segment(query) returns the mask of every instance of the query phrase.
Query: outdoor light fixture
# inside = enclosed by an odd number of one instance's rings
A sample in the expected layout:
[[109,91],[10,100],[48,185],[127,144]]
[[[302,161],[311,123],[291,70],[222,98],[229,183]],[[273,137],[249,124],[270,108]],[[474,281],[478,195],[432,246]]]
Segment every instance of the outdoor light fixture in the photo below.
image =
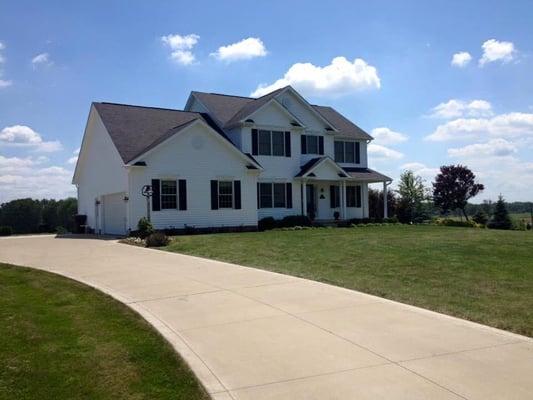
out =
[[126,194],[126,196],[124,196],[123,200],[126,202],[130,201],[129,200],[129,198]]

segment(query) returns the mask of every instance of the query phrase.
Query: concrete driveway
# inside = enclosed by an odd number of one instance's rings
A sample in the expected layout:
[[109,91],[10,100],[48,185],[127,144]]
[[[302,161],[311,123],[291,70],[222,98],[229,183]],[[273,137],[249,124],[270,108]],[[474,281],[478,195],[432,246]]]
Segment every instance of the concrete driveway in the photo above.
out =
[[84,238],[31,237],[0,239],[0,261],[56,272],[89,284],[115,297],[140,313],[164,335],[187,361],[214,399],[282,399],[301,400],[354,399],[533,399],[533,341],[528,338],[357,292],[287,276],[205,259],[128,246],[109,241]]

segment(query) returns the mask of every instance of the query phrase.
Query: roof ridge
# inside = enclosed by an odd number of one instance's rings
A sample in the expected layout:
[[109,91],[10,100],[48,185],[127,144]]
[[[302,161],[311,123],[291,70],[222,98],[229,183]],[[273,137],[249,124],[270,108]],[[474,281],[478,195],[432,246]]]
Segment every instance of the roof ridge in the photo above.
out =
[[113,105],[129,107],[141,108],[152,109],[170,111],[181,112],[185,113],[198,114],[200,113],[193,111],[189,111],[177,109],[161,107],[150,106],[146,106],[130,104],[121,103],[107,102],[94,102],[92,103],[98,104],[102,104]]
[[199,93],[212,95],[230,97],[234,97],[252,100],[254,100],[256,99],[248,96],[243,96],[228,94],[221,93],[209,92],[194,91],[191,93]]

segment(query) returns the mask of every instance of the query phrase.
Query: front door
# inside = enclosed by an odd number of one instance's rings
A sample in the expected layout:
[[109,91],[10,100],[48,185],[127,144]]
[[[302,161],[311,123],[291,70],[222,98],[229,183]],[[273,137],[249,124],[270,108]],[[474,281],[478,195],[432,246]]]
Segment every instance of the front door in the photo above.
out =
[[313,219],[317,218],[317,214],[316,199],[315,186],[311,184],[307,184],[306,187],[306,191],[307,211],[307,215],[312,219]]

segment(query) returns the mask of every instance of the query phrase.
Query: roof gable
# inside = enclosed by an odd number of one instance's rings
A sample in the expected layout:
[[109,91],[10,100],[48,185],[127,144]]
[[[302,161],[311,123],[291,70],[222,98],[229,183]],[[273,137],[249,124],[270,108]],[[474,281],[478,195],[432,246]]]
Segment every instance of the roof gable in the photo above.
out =
[[304,178],[311,176],[315,178],[321,179],[339,178],[339,177],[347,179],[348,175],[344,169],[337,164],[334,160],[327,156],[324,156],[311,159],[305,164],[301,167],[300,172],[295,176]]

